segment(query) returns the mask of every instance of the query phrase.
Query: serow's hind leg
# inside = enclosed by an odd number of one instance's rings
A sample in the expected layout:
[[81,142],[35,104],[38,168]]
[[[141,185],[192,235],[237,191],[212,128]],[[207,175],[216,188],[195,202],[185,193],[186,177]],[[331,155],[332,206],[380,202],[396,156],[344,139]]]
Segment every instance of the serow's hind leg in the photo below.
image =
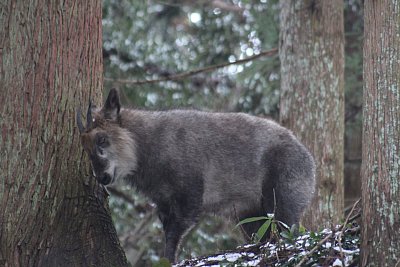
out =
[[297,229],[299,225],[301,217],[304,211],[308,205],[311,197],[301,190],[301,186],[294,188],[290,185],[284,186],[280,185],[280,186],[276,188],[275,194],[276,198],[275,219],[286,224],[289,228],[295,225]]

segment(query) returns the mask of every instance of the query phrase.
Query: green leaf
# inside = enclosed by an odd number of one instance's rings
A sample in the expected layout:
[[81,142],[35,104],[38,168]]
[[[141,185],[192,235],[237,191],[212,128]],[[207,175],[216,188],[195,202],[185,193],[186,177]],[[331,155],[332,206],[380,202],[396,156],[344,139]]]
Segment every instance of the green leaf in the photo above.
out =
[[309,234],[312,239],[316,239],[317,237],[316,233],[314,232],[310,232],[310,234]]
[[294,224],[290,227],[290,233],[293,235],[295,232],[297,228],[297,226],[298,225]]
[[269,219],[265,222],[264,223],[258,230],[256,234],[257,238],[257,242],[261,242],[260,241],[263,237],[270,226],[272,221],[272,219],[271,218],[267,218]]
[[306,232],[306,228],[302,225],[300,225],[299,228],[299,233],[300,235],[304,235]]
[[249,223],[262,220],[266,220],[270,219],[270,217],[262,216],[258,217],[253,217],[247,218],[239,222],[236,226],[237,227],[243,224]]
[[291,240],[292,238],[292,237],[289,232],[285,231],[281,232],[280,235],[284,238]]

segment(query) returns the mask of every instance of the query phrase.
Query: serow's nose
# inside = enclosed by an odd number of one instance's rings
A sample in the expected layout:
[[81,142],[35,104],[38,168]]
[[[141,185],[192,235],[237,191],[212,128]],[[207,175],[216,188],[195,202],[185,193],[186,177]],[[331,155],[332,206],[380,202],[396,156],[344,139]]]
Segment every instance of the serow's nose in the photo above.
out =
[[112,179],[110,175],[106,173],[105,172],[103,176],[98,178],[98,182],[104,185],[108,185],[111,181],[111,179]]

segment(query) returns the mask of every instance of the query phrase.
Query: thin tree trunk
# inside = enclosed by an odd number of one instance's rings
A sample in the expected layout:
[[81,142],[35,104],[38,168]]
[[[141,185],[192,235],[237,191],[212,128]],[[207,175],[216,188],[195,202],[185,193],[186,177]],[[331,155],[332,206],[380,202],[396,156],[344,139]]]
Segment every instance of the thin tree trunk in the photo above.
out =
[[310,150],[315,158],[317,170],[317,179],[316,194],[310,207],[303,217],[303,224],[308,227],[314,229],[336,223],[343,217],[344,194],[343,183],[343,154],[344,120],[344,37],[343,14],[343,0],[324,1],[320,0],[311,1],[305,0],[294,1],[280,0],[280,25],[281,29],[280,40],[281,80],[280,122],[291,129]]
[[105,191],[89,175],[85,157],[81,148],[74,115],[77,106],[87,104],[89,96],[97,102],[101,100],[102,76],[102,68],[101,1],[16,1],[8,0],[0,3],[0,70],[1,74],[0,117],[0,266],[126,266],[127,262],[118,240],[107,206]]
[[365,4],[364,51],[364,85],[363,108],[363,138],[362,175],[363,222],[361,255],[362,259],[362,266],[400,266],[400,126],[400,3],[396,1],[373,1],[367,0]]

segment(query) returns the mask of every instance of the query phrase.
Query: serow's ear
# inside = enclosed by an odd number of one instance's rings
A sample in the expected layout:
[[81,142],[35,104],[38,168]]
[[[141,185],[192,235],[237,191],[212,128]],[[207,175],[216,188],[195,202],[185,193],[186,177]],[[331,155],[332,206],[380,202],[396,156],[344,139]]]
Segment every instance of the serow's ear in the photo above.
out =
[[118,118],[120,110],[121,105],[120,102],[119,95],[118,91],[114,88],[112,88],[109,93],[107,99],[105,103],[104,109],[105,115],[108,119],[111,119],[115,120]]

